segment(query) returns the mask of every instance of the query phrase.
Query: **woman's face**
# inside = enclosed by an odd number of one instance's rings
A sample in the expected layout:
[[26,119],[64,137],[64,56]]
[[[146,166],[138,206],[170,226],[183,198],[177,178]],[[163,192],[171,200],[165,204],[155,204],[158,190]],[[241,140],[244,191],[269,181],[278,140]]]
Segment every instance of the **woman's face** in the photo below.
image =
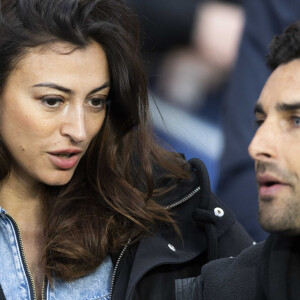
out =
[[72,45],[62,42],[57,42],[45,47],[36,48],[24,56],[9,75],[0,100],[0,134],[13,159],[12,168],[12,174],[30,183],[41,182],[50,185],[62,185],[69,182],[80,160],[86,151],[92,139],[99,131],[104,121],[106,110],[105,103],[110,87],[108,65],[106,56],[100,45],[94,42],[84,49],[77,49]]

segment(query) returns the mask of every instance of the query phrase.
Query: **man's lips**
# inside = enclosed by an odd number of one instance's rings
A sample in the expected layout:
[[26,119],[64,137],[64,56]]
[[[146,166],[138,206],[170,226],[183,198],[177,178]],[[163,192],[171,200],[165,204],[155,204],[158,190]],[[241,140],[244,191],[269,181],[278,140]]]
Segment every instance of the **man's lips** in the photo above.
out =
[[50,160],[57,168],[66,170],[69,169],[73,168],[77,163],[79,159],[79,154],[83,151],[79,149],[74,149],[68,148],[70,149],[61,149],[47,152]]
[[289,185],[281,180],[275,176],[267,174],[262,175],[258,174],[256,178],[257,179],[258,187],[258,192],[260,197],[267,197],[276,196],[276,192],[277,193],[283,188]]

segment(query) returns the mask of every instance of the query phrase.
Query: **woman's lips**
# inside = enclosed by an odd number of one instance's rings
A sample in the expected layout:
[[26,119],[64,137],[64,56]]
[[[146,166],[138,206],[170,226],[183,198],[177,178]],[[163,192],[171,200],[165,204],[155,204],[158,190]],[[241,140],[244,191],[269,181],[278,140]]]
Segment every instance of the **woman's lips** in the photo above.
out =
[[50,161],[54,164],[57,168],[67,170],[73,168],[77,163],[79,159],[79,155],[80,151],[75,151],[77,152],[50,152],[48,153]]

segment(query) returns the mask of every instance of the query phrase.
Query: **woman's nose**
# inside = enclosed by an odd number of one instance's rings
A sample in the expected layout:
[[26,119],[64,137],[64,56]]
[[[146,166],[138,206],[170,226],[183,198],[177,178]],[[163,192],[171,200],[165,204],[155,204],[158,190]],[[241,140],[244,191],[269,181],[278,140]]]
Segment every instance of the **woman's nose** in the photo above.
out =
[[85,119],[85,114],[84,109],[81,105],[77,105],[73,107],[68,107],[65,114],[64,115],[65,121],[64,119],[61,128],[61,134],[64,136],[68,136],[73,141],[77,143],[84,142],[87,137]]

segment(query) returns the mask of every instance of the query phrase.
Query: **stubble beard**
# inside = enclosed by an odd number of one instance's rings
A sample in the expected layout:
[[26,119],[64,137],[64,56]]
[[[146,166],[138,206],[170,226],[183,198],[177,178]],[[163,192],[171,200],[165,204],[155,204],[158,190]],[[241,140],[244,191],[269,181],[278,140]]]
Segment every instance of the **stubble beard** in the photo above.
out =
[[256,164],[256,173],[261,173],[269,172],[277,176],[284,182],[289,184],[289,192],[284,195],[279,195],[259,198],[259,214],[258,216],[261,227],[266,231],[270,233],[295,234],[300,234],[300,192],[297,187],[299,182],[298,174],[284,169],[272,162],[262,162],[258,161]]
[[300,234],[300,199],[294,195],[284,199],[276,199],[272,197],[265,198],[259,200],[259,222],[262,228],[266,231],[270,233],[277,233],[287,235],[295,235]]

